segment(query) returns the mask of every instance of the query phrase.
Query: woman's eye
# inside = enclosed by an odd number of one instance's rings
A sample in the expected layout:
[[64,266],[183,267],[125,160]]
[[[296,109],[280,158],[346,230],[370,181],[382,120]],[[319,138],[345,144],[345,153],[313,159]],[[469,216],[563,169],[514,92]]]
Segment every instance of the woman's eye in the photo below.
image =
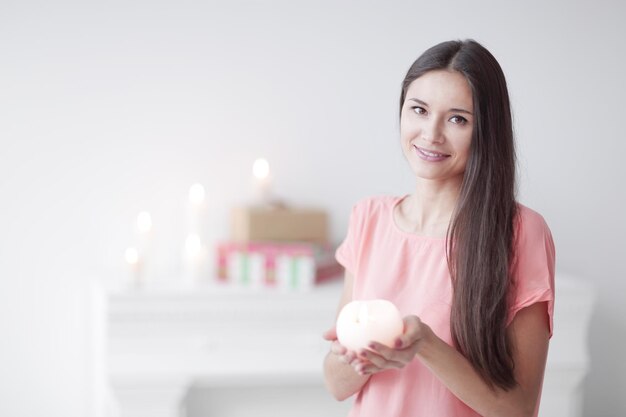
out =
[[414,106],[413,108],[412,106],[413,111],[417,114],[426,114],[426,110],[423,108],[418,106]]
[[462,125],[467,123],[467,119],[461,116],[454,116],[450,118],[450,120],[451,122],[457,124],[462,124]]

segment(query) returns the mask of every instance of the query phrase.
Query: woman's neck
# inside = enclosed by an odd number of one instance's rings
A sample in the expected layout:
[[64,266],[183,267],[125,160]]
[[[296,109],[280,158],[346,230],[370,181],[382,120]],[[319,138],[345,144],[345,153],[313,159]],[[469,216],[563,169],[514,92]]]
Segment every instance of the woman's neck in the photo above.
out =
[[461,182],[448,182],[444,183],[421,179],[417,180],[415,192],[407,197],[403,203],[401,208],[405,223],[415,233],[428,235],[437,234],[444,234],[447,229],[454,211],[460,190]]

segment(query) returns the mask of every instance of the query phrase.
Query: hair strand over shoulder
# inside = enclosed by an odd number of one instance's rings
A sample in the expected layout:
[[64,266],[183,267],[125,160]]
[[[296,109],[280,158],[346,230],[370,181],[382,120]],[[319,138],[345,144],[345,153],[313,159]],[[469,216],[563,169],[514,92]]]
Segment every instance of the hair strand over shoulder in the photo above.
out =
[[469,156],[458,200],[447,235],[447,254],[454,292],[450,320],[453,342],[489,385],[509,389],[516,385],[510,344],[506,336],[508,305],[507,295],[510,283],[510,267],[513,257],[514,228],[517,206],[515,198],[515,168],[516,162],[510,102],[504,74],[499,64],[489,51],[473,40],[443,42],[425,51],[411,66],[403,82],[400,104],[401,113],[409,84],[428,71],[439,70],[457,71],[465,77],[472,91],[475,118]]

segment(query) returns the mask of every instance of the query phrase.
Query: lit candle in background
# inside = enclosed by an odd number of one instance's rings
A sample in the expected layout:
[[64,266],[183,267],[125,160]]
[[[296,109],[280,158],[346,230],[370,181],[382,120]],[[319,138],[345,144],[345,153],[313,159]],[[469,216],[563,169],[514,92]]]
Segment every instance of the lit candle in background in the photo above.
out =
[[150,213],[146,211],[143,211],[138,214],[137,219],[137,230],[141,233],[146,235],[150,233],[152,229],[152,219]]
[[261,204],[266,204],[270,202],[271,198],[271,185],[272,179],[269,164],[267,160],[263,158],[259,158],[254,161],[252,170],[254,181],[255,201]]
[[189,284],[193,284],[210,278],[211,265],[210,263],[211,257],[209,256],[212,244],[209,238],[208,222],[209,218],[209,212],[206,192],[204,186],[199,183],[194,183],[189,190],[188,197],[187,220],[188,218],[187,236],[184,244],[183,253],[183,270],[184,280]]
[[191,258],[195,258],[199,255],[201,251],[202,245],[201,241],[198,235],[192,234],[187,237],[185,244],[185,249],[187,256]]
[[192,233],[187,236],[183,250],[183,267],[184,281],[188,284],[192,285],[208,278],[207,248],[198,235]]
[[205,188],[202,184],[196,183],[190,187],[188,195],[187,218],[187,233],[197,235],[202,243],[206,238],[207,215],[208,217],[207,209]]
[[155,271],[152,271],[153,261],[152,257],[153,245],[153,228],[152,217],[150,213],[146,211],[143,211],[138,214],[136,221],[136,242],[137,246],[135,250],[138,252],[138,259],[141,264],[142,275],[148,277]]
[[131,281],[134,286],[139,286],[142,284],[141,279],[141,261],[140,257],[139,252],[136,247],[128,247],[125,252],[125,259],[129,267],[130,273]]
[[205,196],[205,190],[202,184],[196,183],[191,186],[189,192],[189,198],[192,203],[196,204],[200,204],[204,202]]

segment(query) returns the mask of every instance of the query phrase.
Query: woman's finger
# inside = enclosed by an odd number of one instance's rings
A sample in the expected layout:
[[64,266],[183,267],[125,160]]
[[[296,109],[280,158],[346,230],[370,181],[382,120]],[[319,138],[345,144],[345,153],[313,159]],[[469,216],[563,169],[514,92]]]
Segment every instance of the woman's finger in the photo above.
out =
[[373,363],[365,364],[360,368],[359,374],[364,375],[369,375],[373,374],[389,369],[395,368],[400,369],[402,368],[407,364],[391,361],[386,362],[384,367],[379,367]]
[[381,371],[382,369],[377,367],[377,366],[368,361],[364,360],[358,360],[353,363],[353,367],[356,372],[361,375],[370,374],[372,374]]
[[404,367],[409,361],[404,359],[408,356],[403,352],[399,352],[394,355],[387,357],[383,356],[377,352],[373,351],[365,351],[360,353],[362,356],[379,369],[400,368]]
[[356,353],[351,351],[349,351],[343,356],[346,358],[346,362],[352,366],[355,361],[359,361],[360,360]]
[[330,341],[334,341],[337,340],[336,328],[334,327],[332,328],[327,330],[323,333],[322,337],[326,340]]
[[405,317],[403,320],[404,324],[404,331],[402,335],[397,338],[394,342],[394,349],[404,349],[412,345],[423,337],[423,324],[420,319],[420,318],[414,315]]
[[370,344],[370,350],[386,359],[388,361],[393,362],[397,362],[406,364],[413,360],[415,355],[415,345],[410,345],[405,348],[401,349],[396,349],[390,348],[382,344],[374,342]]
[[331,347],[330,349],[333,354],[341,356],[346,354],[348,352],[346,348],[338,342],[334,341],[335,342],[331,343]]
[[394,360],[397,354],[397,350],[389,347],[381,343],[377,342],[371,342],[368,346],[370,350],[381,356],[387,360]]

